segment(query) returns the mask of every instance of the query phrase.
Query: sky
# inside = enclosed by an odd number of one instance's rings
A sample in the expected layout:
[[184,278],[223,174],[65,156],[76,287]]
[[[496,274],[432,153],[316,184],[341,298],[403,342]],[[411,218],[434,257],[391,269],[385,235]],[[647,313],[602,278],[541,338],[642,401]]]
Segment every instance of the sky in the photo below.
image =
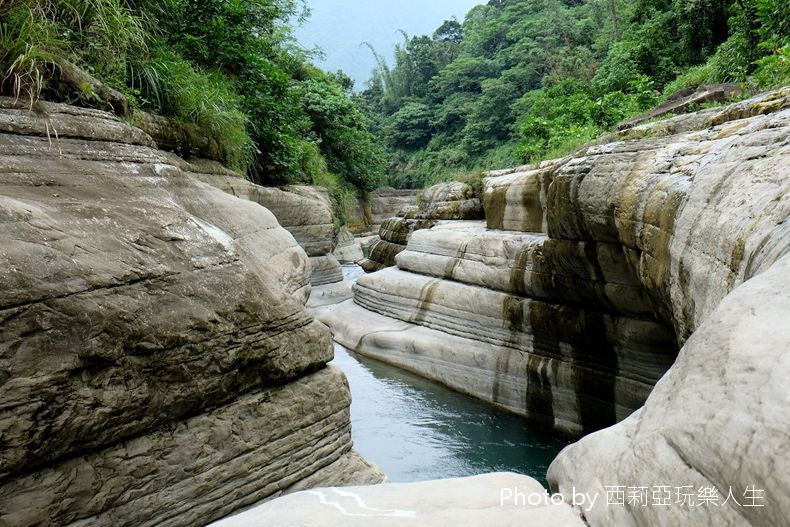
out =
[[455,16],[461,22],[469,9],[485,0],[307,0],[312,16],[300,27],[296,28],[295,34],[302,46],[309,49],[318,45],[326,55],[325,61],[316,60],[317,65],[328,71],[343,70],[355,80],[355,90],[363,89],[377,63],[371,53],[362,43],[368,42],[391,63],[394,45],[403,40],[398,30],[403,29],[410,35],[431,35],[444,21]]

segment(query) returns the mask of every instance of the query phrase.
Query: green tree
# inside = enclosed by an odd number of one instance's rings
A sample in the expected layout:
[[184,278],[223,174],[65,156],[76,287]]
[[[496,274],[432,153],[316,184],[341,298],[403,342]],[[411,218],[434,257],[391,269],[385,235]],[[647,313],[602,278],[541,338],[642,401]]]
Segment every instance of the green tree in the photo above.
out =
[[388,136],[391,145],[396,148],[413,149],[427,145],[431,138],[433,131],[433,113],[428,105],[414,102],[406,104],[391,116],[388,120]]

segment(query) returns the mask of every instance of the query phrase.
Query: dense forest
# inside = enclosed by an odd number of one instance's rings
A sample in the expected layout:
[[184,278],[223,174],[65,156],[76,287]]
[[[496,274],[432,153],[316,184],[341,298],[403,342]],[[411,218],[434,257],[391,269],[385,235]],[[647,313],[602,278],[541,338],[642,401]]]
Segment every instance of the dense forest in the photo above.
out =
[[341,221],[357,197],[383,184],[418,188],[442,179],[470,177],[485,170],[564,154],[681,88],[723,81],[738,82],[749,92],[790,83],[790,3],[785,0],[497,0],[473,8],[463,21],[448,20],[430,36],[405,36],[390,66],[383,58],[367,89],[355,95],[350,78],[342,72],[328,73],[312,65],[310,55],[295,44],[292,25],[309,14],[302,0],[0,0],[0,93],[32,101],[43,99],[112,109],[133,123],[139,110],[158,114],[221,143],[224,162],[261,184],[310,183],[329,187]]
[[790,2],[779,0],[493,0],[472,10],[463,22],[447,21],[430,36],[407,37],[396,48],[392,67],[380,58],[378,71],[362,98],[377,134],[386,139],[390,159],[389,178],[392,185],[418,188],[439,180],[470,177],[479,171],[564,155],[613,127],[616,123],[647,109],[680,89],[718,82],[738,82],[746,93],[790,83]]

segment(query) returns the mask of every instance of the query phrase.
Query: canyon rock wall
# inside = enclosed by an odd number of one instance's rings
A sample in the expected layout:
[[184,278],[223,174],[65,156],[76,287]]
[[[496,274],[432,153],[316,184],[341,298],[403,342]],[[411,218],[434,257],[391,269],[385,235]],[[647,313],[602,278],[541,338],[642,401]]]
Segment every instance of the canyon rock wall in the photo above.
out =
[[385,220],[395,216],[403,209],[417,204],[417,199],[418,191],[409,189],[400,189],[382,188],[370,192],[368,200],[369,204],[369,212],[365,214],[368,218],[368,225],[365,232],[376,233],[379,229]]
[[[411,233],[406,248],[394,257],[398,267],[361,277],[354,298],[321,318],[334,329],[336,340],[352,349],[405,368],[569,433],[585,433],[616,423],[641,407],[656,383],[675,361],[679,348],[735,287],[769,268],[790,249],[788,147],[790,132],[790,90],[786,89],[737,104],[630,129],[564,159],[492,173],[484,185],[485,223],[450,221]],[[572,486],[573,476],[557,480]]]
[[[310,285],[317,286],[343,281],[341,266],[333,253],[335,246],[335,228],[330,197],[327,190],[321,187],[290,185],[281,188],[265,187],[251,183],[237,174],[224,169],[215,163],[212,170],[204,170],[193,175],[200,179],[235,196],[255,202],[271,211],[281,226],[291,233],[310,258],[311,274]],[[202,163],[201,167],[206,167],[210,163]]]
[[303,486],[376,483],[382,475],[351,450],[348,388],[342,373],[325,366],[332,357],[331,334],[303,310],[311,273],[306,253],[268,210],[196,180],[195,175],[221,172],[211,163],[190,163],[157,149],[149,136],[106,112],[38,102],[34,110],[0,98],[0,445],[0,525],[192,526],[205,524],[240,508]]
[[[619,424],[586,437],[561,452],[548,471],[549,484],[570,502],[574,491],[604,497],[613,488],[648,487],[647,506],[605,506],[605,500],[584,513],[591,527],[656,525],[763,526],[785,526],[790,516],[790,461],[785,453],[790,449],[790,400],[787,385],[790,367],[790,254],[728,294],[687,341],[673,367],[654,389],[644,407]],[[654,506],[652,491],[665,485],[671,486],[671,506]],[[711,489],[712,499],[705,503],[699,498],[704,489]],[[676,496],[688,492],[690,499],[681,504]]]
[[[664,208],[647,205],[641,218],[619,214],[620,204],[632,198],[634,190],[644,195],[649,187],[615,183],[596,205],[611,211],[584,225],[585,232],[617,233],[645,255],[640,261],[640,275],[685,343],[673,367],[656,386],[642,409],[617,425],[591,435],[564,450],[549,469],[549,482],[569,498],[572,492],[606,492],[608,486],[670,485],[692,489],[694,504],[640,507],[598,506],[585,514],[592,526],[682,525],[751,526],[785,525],[790,515],[790,462],[783,453],[790,449],[790,401],[787,388],[790,364],[790,236],[790,89],[786,89],[693,118],[678,118],[635,131],[640,136],[650,135],[651,129],[687,129],[694,120],[700,131],[682,131],[673,150],[655,150],[656,159],[665,160],[669,154],[683,161],[655,173],[659,180],[652,188],[653,202],[663,193]],[[587,208],[593,203],[581,201],[582,192],[569,191],[563,201]],[[699,501],[699,489],[709,489],[715,500],[706,504]],[[578,224],[564,223],[565,233],[579,233]]]

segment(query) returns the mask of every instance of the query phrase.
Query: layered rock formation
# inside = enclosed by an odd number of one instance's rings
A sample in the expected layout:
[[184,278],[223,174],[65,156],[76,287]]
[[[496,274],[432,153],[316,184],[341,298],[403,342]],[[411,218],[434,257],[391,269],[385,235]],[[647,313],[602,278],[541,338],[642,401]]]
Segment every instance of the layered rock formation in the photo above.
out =
[[39,102],[35,112],[0,98],[0,366],[0,525],[196,526],[302,485],[330,485],[381,481],[381,474],[351,451],[348,389],[342,374],[324,365],[332,358],[330,333],[303,310],[310,272],[307,255],[267,209],[197,181],[193,175],[220,172],[210,164],[191,164],[157,149],[149,136],[107,113]]
[[373,272],[395,265],[395,257],[404,250],[412,233],[416,231],[433,227],[437,220],[464,220],[479,219],[483,217],[482,203],[468,184],[457,182],[449,182],[435,185],[425,190],[421,198],[419,206],[404,207],[397,215],[384,221],[379,230],[379,238],[371,246],[369,254],[360,264],[366,272]]
[[[785,381],[790,373],[790,287],[790,88],[716,111],[706,111],[699,132],[684,132],[675,137],[676,155],[685,161],[674,175],[659,171],[653,193],[679,196],[666,211],[653,207],[652,222],[667,216],[666,237],[631,238],[641,248],[651,241],[651,257],[642,262],[654,296],[660,300],[685,343],[674,366],[655,388],[643,408],[618,425],[584,438],[561,453],[548,471],[551,484],[568,495],[572,486],[580,492],[606,491],[606,486],[671,485],[692,489],[692,503],[663,507],[597,507],[586,514],[589,525],[785,525],[790,514],[790,462],[781,453],[790,449],[790,402]],[[600,195],[614,215],[601,215],[598,224],[618,224],[617,203],[631,194],[622,180],[613,182],[612,192]],[[662,125],[662,129],[688,129],[690,120],[682,117]],[[701,504],[698,493],[707,488],[716,500]],[[653,151],[659,160],[671,153],[666,148]]]
[[384,221],[379,231],[379,237],[370,246],[368,256],[360,262],[361,267],[368,273],[377,271],[395,265],[395,257],[406,248],[406,244],[409,237],[415,230],[431,228],[435,224],[434,220],[416,219],[408,219],[402,216],[397,216]]
[[421,219],[448,220],[473,220],[483,218],[484,213],[481,201],[471,186],[465,183],[457,182],[445,182],[430,187],[423,192],[419,206],[414,212],[414,217]]
[[290,185],[281,188],[263,187],[252,183],[230,171],[219,173],[212,171],[195,174],[202,180],[235,196],[255,202],[270,210],[282,226],[291,233],[310,258],[311,272],[311,285],[317,286],[343,281],[341,266],[333,254],[335,246],[335,227],[333,221],[331,202],[327,190],[321,187]]
[[371,191],[368,198],[369,206],[369,210],[367,214],[368,222],[367,231],[373,233],[377,232],[385,220],[395,216],[403,209],[417,204],[417,190],[382,188]]
[[[606,506],[604,501],[585,513],[589,526],[687,525],[750,526],[786,525],[790,514],[790,461],[785,454],[790,448],[790,401],[786,382],[790,373],[790,292],[790,255],[786,255],[764,272],[749,280],[724,298],[687,341],[672,369],[656,386],[643,408],[619,424],[591,435],[564,450],[550,467],[548,476],[552,487],[562,492],[570,502],[573,491],[605,495],[612,487],[634,488],[646,485],[650,491],[662,485],[672,485],[671,506]],[[704,502],[699,498],[704,489],[711,489],[712,500]],[[677,503],[679,491],[692,495],[684,504]]]
[[[321,318],[334,329],[336,340],[357,351],[398,365],[570,433],[588,432],[623,419],[642,405],[653,387],[674,360],[678,349],[733,288],[770,267],[790,246],[788,231],[788,137],[790,133],[790,89],[725,108],[632,129],[607,143],[587,148],[574,156],[540,165],[493,173],[484,188],[486,224],[455,222],[412,233],[406,250],[395,257],[398,267],[360,278],[353,300]],[[573,475],[559,481],[572,486]],[[580,453],[568,467],[585,457]]]

